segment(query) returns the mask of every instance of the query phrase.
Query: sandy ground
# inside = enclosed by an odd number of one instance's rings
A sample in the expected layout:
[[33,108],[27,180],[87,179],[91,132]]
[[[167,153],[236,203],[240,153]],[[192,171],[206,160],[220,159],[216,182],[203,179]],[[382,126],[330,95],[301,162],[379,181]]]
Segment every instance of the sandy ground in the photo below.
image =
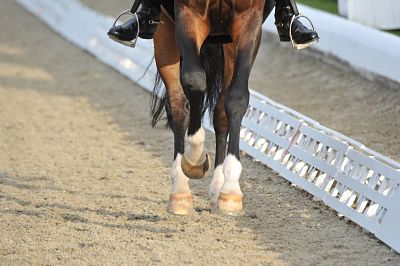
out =
[[[242,217],[227,217],[210,214],[207,193],[210,176],[201,181],[191,182],[196,211],[191,217],[178,217],[168,214],[165,209],[170,188],[168,172],[172,157],[172,133],[162,128],[150,129],[148,112],[148,94],[117,73],[59,37],[40,22],[10,0],[2,0],[0,6],[0,24],[4,25],[0,39],[0,264],[9,265],[24,264],[236,264],[309,265],[400,265],[400,256],[352,222],[341,219],[332,211],[263,166],[244,157],[242,185],[245,196],[246,215]],[[296,54],[264,40],[251,84],[266,94],[307,114],[342,132],[363,140],[377,149],[395,157],[400,149],[397,134],[399,93],[317,60],[313,56]],[[100,11],[114,14],[129,5],[129,1],[103,1],[85,0]],[[273,63],[261,63],[269,54]],[[213,138],[209,135],[207,146],[213,147]],[[292,72],[288,80],[290,74],[282,71],[287,68]]]

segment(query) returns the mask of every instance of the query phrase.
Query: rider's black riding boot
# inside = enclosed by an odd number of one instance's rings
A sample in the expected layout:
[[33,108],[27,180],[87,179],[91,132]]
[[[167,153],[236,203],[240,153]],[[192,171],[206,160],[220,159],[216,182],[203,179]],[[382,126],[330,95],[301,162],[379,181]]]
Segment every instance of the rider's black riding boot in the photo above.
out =
[[290,27],[293,16],[299,15],[298,9],[294,0],[276,0],[275,18],[275,22],[279,36],[281,41],[291,41],[290,36],[290,29],[292,34],[292,36],[295,48],[300,49],[306,48],[310,46],[318,41],[319,37],[316,31],[309,29],[302,24],[298,19],[294,19],[291,30]]
[[140,8],[136,13],[138,20],[137,22],[135,17],[122,24],[117,26],[114,26],[109,30],[108,35],[113,39],[117,39],[121,41],[130,41],[136,38],[137,33],[138,29],[138,22],[139,20],[139,37],[143,39],[152,39],[160,21],[160,0],[143,0],[142,4]]

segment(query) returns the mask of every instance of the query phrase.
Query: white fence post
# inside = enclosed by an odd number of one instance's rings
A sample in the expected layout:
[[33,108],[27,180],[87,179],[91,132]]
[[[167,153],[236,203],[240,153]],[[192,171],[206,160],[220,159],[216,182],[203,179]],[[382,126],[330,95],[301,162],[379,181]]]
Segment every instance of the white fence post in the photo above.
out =
[[400,187],[397,187],[396,191],[395,191],[388,208],[385,220],[382,223],[381,227],[377,233],[376,236],[390,246],[395,250],[400,251]]

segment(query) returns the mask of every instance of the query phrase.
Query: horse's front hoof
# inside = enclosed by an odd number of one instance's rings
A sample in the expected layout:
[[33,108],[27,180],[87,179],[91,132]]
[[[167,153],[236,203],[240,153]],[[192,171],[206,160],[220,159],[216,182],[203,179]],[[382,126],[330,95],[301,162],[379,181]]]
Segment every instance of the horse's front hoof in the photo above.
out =
[[193,205],[192,198],[191,194],[187,193],[179,193],[175,194],[171,194],[169,200],[167,211],[175,215],[186,215],[190,214],[193,210]]
[[244,211],[243,210],[243,197],[242,195],[232,194],[226,194],[221,192],[219,195],[218,202],[218,212],[222,212],[221,213],[230,215],[235,216],[243,215]]
[[205,175],[208,171],[210,169],[211,163],[210,157],[207,153],[206,155],[206,159],[203,164],[199,165],[193,165],[188,162],[185,157],[185,155],[182,156],[181,165],[182,170],[183,172],[188,178],[193,179],[200,179],[205,176]]

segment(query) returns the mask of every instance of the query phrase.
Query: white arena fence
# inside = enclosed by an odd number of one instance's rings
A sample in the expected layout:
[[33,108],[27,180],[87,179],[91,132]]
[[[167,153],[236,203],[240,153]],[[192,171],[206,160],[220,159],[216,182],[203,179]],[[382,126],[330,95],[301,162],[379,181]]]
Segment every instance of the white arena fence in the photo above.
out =
[[[321,125],[317,122],[254,91],[251,91],[250,106],[244,118],[241,133],[241,149],[252,157],[276,171],[284,178],[307,191],[341,214],[363,227],[398,252],[400,252],[400,164],[369,149],[360,143]],[[152,41],[139,41],[137,48],[130,49],[109,40],[105,33],[113,23],[113,19],[93,11],[76,0],[15,0],[22,6],[46,23],[55,31],[76,45],[94,55],[101,61],[115,69],[150,92],[152,88],[156,69],[154,62],[145,74],[146,69],[153,57]],[[211,130],[210,122],[205,126]]]

